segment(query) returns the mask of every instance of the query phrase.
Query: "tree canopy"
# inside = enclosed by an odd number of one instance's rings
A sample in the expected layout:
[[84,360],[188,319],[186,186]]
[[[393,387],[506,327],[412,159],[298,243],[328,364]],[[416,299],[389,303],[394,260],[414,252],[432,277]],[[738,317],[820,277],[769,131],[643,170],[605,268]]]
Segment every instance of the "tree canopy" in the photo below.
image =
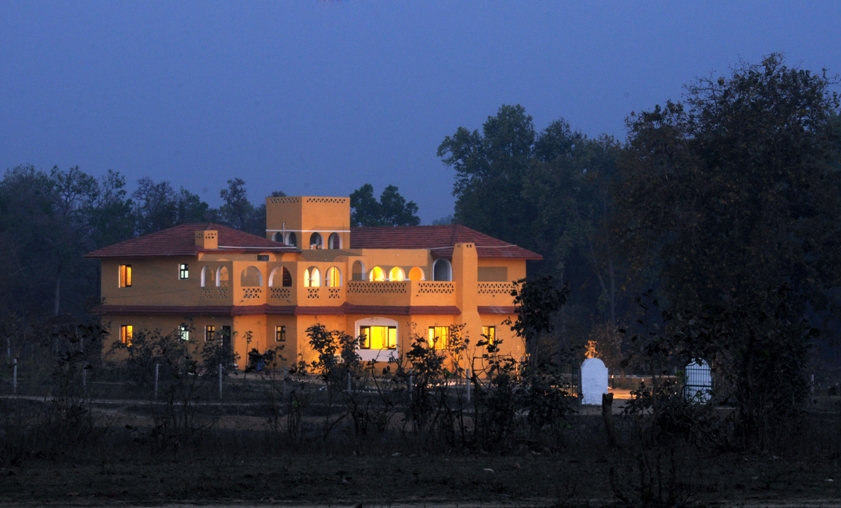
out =
[[374,196],[374,190],[372,184],[365,184],[350,195],[351,205],[351,226],[415,226],[420,224],[420,220],[417,216],[418,206],[412,201],[407,202],[399,193],[396,186],[390,185],[385,188],[380,197],[379,202]]
[[728,77],[703,78],[688,86],[686,99],[628,117],[629,142],[621,160],[621,183],[617,188],[624,245],[636,270],[654,270],[672,304],[691,305],[719,302],[732,297],[754,299],[785,283],[813,306],[823,307],[825,291],[841,280],[839,229],[841,222],[841,174],[837,171],[839,134],[832,121],[839,112],[839,96],[830,90],[830,81],[826,76],[784,66],[781,55],[771,55],[759,65],[741,64]]

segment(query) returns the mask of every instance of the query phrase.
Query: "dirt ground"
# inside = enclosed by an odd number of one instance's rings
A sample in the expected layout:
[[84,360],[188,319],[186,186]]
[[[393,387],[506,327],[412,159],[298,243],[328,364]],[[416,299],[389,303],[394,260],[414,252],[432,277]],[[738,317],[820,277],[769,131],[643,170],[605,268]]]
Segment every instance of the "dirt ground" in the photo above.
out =
[[[330,457],[307,453],[274,457],[217,459],[170,457],[141,461],[123,459],[116,462],[70,463],[59,461],[29,461],[21,467],[0,469],[0,505],[85,506],[192,504],[283,505],[370,506],[421,505],[603,506],[619,502],[610,485],[610,469],[615,468],[616,482],[634,501],[637,471],[633,471],[622,453],[576,460],[561,454],[539,454],[525,452],[506,456],[488,454],[429,456],[406,456],[402,455]],[[734,506],[820,506],[841,505],[841,469],[838,461],[790,461],[773,457],[721,455],[713,462],[683,465],[680,504]]]

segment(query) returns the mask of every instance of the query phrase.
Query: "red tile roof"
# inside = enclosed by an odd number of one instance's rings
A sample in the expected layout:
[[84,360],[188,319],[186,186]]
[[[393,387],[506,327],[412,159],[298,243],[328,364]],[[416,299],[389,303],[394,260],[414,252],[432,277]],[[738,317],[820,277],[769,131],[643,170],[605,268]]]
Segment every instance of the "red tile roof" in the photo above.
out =
[[195,231],[216,230],[218,234],[218,250],[223,251],[289,251],[294,252],[298,249],[222,225],[209,223],[185,224],[139,237],[131,239],[88,253],[87,258],[132,257],[183,256],[192,256],[201,251],[208,251],[195,245]]
[[531,260],[542,260],[541,255],[507,242],[494,238],[462,225],[452,224],[453,225],[382,227],[361,227],[351,228],[351,249],[431,249],[434,257],[445,258],[452,258],[453,246],[457,243],[475,243],[479,258],[517,258]]

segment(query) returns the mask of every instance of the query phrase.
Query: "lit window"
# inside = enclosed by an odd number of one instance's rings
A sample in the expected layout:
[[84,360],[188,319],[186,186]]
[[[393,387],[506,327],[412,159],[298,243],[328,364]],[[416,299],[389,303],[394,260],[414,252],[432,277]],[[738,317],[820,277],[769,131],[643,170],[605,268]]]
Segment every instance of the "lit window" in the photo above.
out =
[[333,266],[334,267],[329,268],[326,274],[326,285],[329,287],[341,287],[341,273],[337,267]]
[[311,267],[306,269],[304,273],[304,283],[305,287],[321,287],[321,280],[320,271],[315,267]]
[[437,326],[428,328],[428,343],[430,348],[439,349],[446,349],[448,344],[449,328],[448,326]]
[[276,342],[285,342],[286,340],[286,326],[282,325],[278,325],[277,327],[276,325]]
[[408,278],[413,281],[421,281],[425,280],[425,276],[423,270],[418,267],[414,267],[410,270]]
[[131,347],[132,345],[133,325],[121,325],[120,330],[120,337],[121,343],[126,345],[127,347]]
[[385,281],[385,273],[380,266],[376,266],[371,270],[369,280],[372,281]]
[[393,267],[389,273],[389,281],[403,281],[405,278],[405,274],[403,270],[399,267]]
[[179,265],[179,278],[183,280],[188,279],[189,277],[189,269],[188,264],[184,263],[183,263]]
[[489,344],[493,344],[495,341],[495,326],[482,326],[482,334]]
[[131,287],[132,283],[132,269],[131,265],[121,264],[119,267],[119,287]]
[[394,326],[360,326],[360,333],[361,339],[360,348],[365,349],[397,349],[397,328]]
[[205,328],[205,340],[207,341],[211,341],[215,339],[215,326],[213,325],[207,325]]
[[181,340],[188,341],[189,341],[190,335],[190,330],[188,325],[182,324],[179,329],[180,335]]

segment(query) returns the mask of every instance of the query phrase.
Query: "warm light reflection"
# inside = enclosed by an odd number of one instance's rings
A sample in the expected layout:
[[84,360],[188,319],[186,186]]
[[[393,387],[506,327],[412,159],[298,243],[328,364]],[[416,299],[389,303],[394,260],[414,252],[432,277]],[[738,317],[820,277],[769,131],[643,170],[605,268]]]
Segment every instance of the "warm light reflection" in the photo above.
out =
[[428,343],[430,348],[439,349],[446,349],[448,344],[449,328],[448,326],[437,326],[428,328]]
[[304,287],[321,287],[321,280],[320,271],[315,267],[311,267],[306,269],[304,273]]
[[408,276],[409,280],[416,281],[421,281],[425,280],[424,272],[421,268],[417,267],[413,267],[410,271]]
[[389,281],[403,281],[405,278],[405,274],[403,270],[399,267],[395,267],[390,270],[389,277]]
[[385,281],[385,273],[380,266],[376,266],[370,271],[369,281]]
[[362,338],[360,345],[360,349],[396,349],[397,343],[396,327],[392,326],[360,326],[360,335]]
[[334,266],[329,268],[326,274],[326,283],[328,287],[341,287],[341,273],[337,267]]
[[132,347],[133,325],[121,325],[120,330],[120,337],[121,343],[126,345],[128,347]]

